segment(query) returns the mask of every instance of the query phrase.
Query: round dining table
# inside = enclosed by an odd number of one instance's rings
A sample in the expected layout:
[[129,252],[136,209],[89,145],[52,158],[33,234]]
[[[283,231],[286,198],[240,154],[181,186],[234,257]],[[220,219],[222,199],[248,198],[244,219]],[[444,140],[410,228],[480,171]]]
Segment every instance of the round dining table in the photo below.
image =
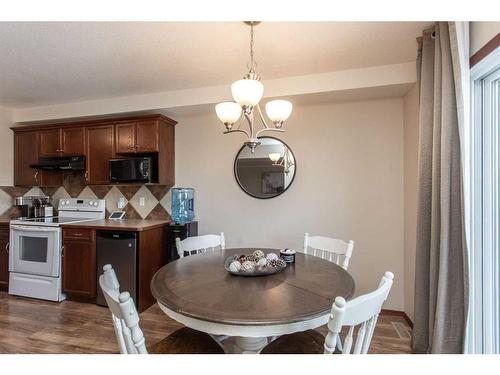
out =
[[[236,254],[250,254],[257,249],[251,248],[239,248],[202,253],[185,257],[169,263],[158,270],[151,282],[151,290],[161,309],[171,318],[186,326],[209,334],[218,339],[226,353],[257,353],[265,347],[273,337],[316,328],[327,323],[335,297],[340,296],[347,300],[353,295],[355,288],[354,280],[348,272],[336,264],[312,255],[297,253],[295,263],[288,265],[283,271],[271,275],[250,277],[232,275],[225,270],[224,263],[225,259]],[[260,249],[267,253],[272,252],[279,254],[278,249]]]

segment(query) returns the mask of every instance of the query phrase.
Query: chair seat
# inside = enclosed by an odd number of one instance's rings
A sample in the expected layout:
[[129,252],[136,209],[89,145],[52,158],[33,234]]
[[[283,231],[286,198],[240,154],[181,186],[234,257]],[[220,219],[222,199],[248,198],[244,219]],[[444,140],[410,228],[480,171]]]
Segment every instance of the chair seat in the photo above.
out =
[[324,347],[325,337],[320,333],[314,330],[306,330],[308,331],[299,332],[292,334],[284,335],[278,338],[265,347],[261,352],[261,354],[322,354],[324,351]]
[[208,334],[186,327],[184,327],[176,331],[157,343],[148,348],[148,352],[152,354],[224,354],[224,352],[218,343]]

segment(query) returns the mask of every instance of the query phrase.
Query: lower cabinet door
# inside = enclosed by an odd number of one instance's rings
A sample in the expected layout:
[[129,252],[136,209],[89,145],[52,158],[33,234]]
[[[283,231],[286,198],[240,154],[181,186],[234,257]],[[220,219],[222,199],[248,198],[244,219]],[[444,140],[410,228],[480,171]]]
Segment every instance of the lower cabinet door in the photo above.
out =
[[75,241],[65,241],[63,245],[63,268],[62,272],[63,282],[63,292],[69,296],[93,298],[96,296],[96,256],[95,243],[91,242]]

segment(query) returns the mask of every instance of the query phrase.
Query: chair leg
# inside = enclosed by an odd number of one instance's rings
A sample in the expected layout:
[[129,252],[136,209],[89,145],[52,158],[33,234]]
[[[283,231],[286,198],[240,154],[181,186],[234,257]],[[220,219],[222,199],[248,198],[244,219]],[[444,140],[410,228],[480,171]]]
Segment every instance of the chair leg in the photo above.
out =
[[340,352],[342,353],[343,350],[341,341],[340,336],[339,334],[337,337],[336,347],[339,351]]

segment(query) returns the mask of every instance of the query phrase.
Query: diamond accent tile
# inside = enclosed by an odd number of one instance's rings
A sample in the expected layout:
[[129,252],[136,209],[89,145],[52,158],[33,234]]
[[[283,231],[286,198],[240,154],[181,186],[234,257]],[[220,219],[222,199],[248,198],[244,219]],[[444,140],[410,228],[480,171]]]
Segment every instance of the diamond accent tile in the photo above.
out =
[[20,196],[22,196],[31,188],[27,187],[23,187],[7,186],[1,186],[0,189],[1,190],[8,194],[13,198]]
[[171,190],[169,190],[163,197],[160,201],[161,206],[166,210],[170,217],[171,215]]
[[[146,186],[142,186],[132,198],[129,202],[132,206],[143,219],[146,218],[158,203],[158,201]],[[144,196],[144,206],[140,206],[140,198]]]
[[155,197],[156,199],[161,200],[164,196],[171,188],[171,186],[165,185],[145,185],[151,192]]
[[72,198],[71,197],[67,191],[61,186],[62,187],[58,188],[52,196],[53,205],[55,210],[57,210],[59,206],[59,200],[68,198]]
[[5,213],[13,206],[14,202],[13,198],[9,194],[2,190],[0,190],[0,215],[2,215]]
[[45,193],[38,187],[32,187],[31,189],[24,194],[24,196],[45,196]]
[[78,196],[78,198],[95,199],[97,199],[97,197],[93,190],[90,187],[86,186],[80,193]]
[[120,191],[116,186],[113,186],[104,197],[104,198],[106,202],[106,210],[110,213],[113,211],[118,210],[118,203],[120,198],[124,198],[125,204],[126,205],[128,204],[128,200],[126,198]]
[[158,203],[154,208],[148,215],[148,219],[159,220],[169,220],[170,216],[160,203]]
[[140,185],[128,185],[124,186],[117,186],[118,190],[124,195],[126,199],[130,201],[132,198],[137,192],[141,187]]
[[90,186],[90,188],[96,195],[99,199],[104,199],[105,195],[111,190],[112,186],[108,185],[94,185]]
[[79,196],[79,195],[86,186],[86,181],[81,171],[70,171],[65,173],[65,178],[63,182],[63,186],[71,197],[75,198]]
[[128,204],[124,207],[123,211],[125,211],[126,212],[125,219],[141,219],[140,215],[137,212],[130,204]]

